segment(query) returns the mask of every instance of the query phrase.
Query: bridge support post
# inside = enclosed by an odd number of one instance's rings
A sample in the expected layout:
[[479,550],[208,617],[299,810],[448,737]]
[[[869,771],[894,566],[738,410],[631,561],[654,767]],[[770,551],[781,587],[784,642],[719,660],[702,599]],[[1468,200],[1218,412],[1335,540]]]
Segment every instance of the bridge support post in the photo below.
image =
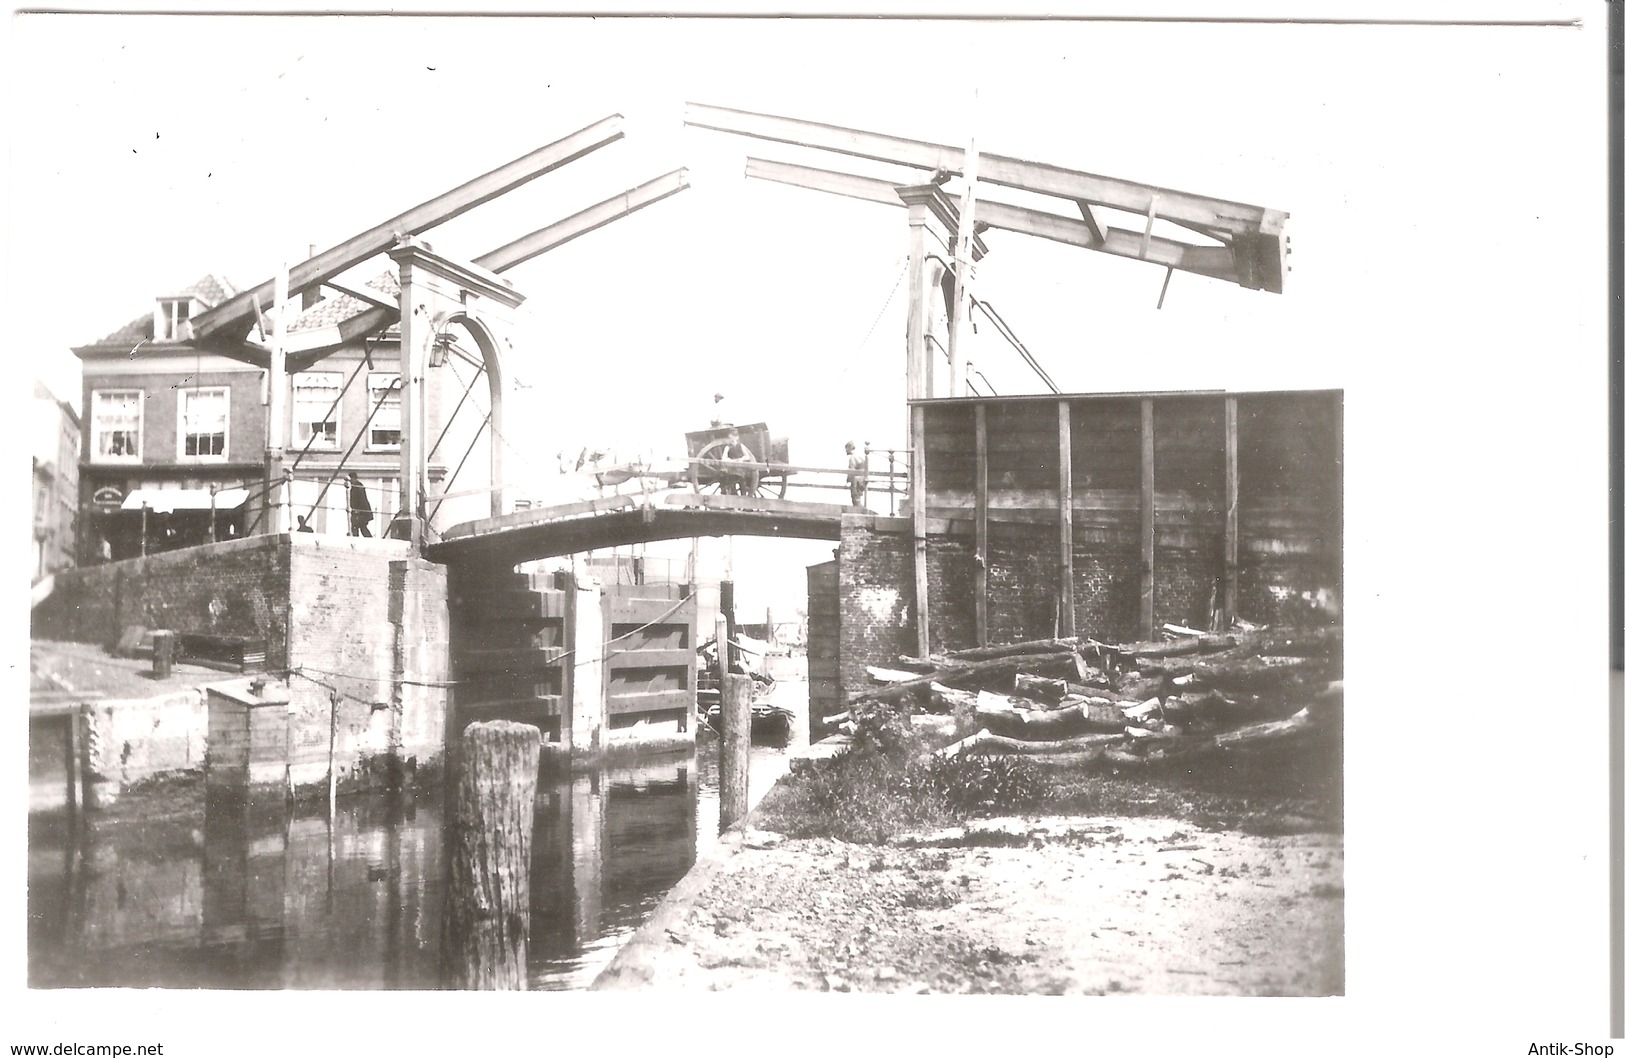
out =
[[569,709],[569,751],[573,760],[595,757],[607,742],[607,726],[604,652],[605,644],[602,590],[596,579],[572,573],[567,614],[567,622],[573,653],[568,681]]
[[[958,237],[958,206],[935,183],[896,189],[909,211],[909,293],[907,335],[906,398],[911,401],[936,396],[934,363],[939,353],[947,353],[947,334],[940,334],[939,311],[948,307],[944,299],[944,279],[953,282],[953,247]],[[973,233],[969,240],[969,254],[974,262],[986,253],[986,244]]]

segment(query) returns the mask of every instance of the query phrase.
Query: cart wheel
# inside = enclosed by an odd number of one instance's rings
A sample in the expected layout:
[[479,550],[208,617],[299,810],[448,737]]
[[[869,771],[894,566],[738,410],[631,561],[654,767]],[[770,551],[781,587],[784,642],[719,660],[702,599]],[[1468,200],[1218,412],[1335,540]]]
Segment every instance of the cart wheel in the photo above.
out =
[[760,498],[769,499],[784,499],[787,489],[787,474],[774,477],[764,476],[758,480],[755,495]]
[[[697,491],[703,494],[720,494],[722,490],[722,469],[724,462],[718,453],[727,445],[726,439],[717,439],[706,444],[697,452],[695,458],[702,461],[695,467],[695,474],[700,477],[700,484]],[[745,445],[741,442],[740,446],[744,451],[749,462],[760,462],[756,455]],[[759,477],[757,487],[753,495],[769,498],[774,494],[762,491],[763,483]],[[782,499],[784,484],[780,481],[778,494]],[[701,476],[700,471],[706,472]]]

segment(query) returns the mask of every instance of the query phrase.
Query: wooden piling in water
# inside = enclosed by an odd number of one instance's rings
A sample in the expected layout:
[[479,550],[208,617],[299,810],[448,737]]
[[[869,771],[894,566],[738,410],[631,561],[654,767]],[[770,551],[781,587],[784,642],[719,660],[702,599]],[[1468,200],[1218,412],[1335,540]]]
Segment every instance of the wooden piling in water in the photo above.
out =
[[724,831],[744,818],[748,810],[748,784],[751,710],[753,683],[749,677],[726,673],[722,676],[721,699],[722,740],[719,766],[719,832]]
[[442,949],[442,977],[449,988],[489,990],[521,990],[526,989],[530,898],[530,864],[541,734],[536,727],[504,721],[471,723],[463,732],[461,762],[449,835],[450,851]]

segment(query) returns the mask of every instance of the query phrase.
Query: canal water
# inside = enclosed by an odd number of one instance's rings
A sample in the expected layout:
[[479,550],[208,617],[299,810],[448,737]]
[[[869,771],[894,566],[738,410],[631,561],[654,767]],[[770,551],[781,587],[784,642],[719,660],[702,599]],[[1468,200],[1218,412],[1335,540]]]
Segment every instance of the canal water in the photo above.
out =
[[[93,835],[73,834],[61,818],[34,819],[29,840],[29,985],[38,988],[92,986],[258,989],[431,989],[439,987],[439,937],[444,889],[443,807],[437,794],[410,797],[360,796],[341,800],[331,828],[323,805],[309,813],[257,812],[211,804],[180,818],[95,827]],[[530,988],[546,990],[584,989],[717,836],[717,740],[704,738],[693,752],[632,761],[542,782],[536,801],[529,956]],[[802,708],[790,747],[753,746],[750,782],[753,804],[787,769],[790,750],[805,742],[805,682],[779,682],[774,701]]]

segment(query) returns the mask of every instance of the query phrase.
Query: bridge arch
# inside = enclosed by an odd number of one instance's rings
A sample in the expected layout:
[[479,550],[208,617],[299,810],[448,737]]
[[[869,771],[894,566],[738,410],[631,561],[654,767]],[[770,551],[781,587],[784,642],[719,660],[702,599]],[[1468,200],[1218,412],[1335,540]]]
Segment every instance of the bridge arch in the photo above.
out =
[[[495,517],[504,514],[508,509],[502,462],[504,410],[513,385],[507,369],[507,360],[512,351],[512,343],[502,322],[494,325],[477,310],[471,311],[467,308],[457,308],[441,314],[435,325],[436,335],[445,335],[451,328],[460,326],[471,338],[479,353],[486,378],[489,401],[489,420],[486,427],[489,435],[489,452],[490,516]],[[435,511],[430,510],[430,520],[435,521]],[[451,484],[449,480],[443,491],[448,490]],[[431,458],[433,453],[426,453],[425,459]]]
[[[553,507],[514,512],[451,526],[440,540],[424,548],[428,558],[453,566],[511,567],[524,562],[608,547],[697,537],[750,536],[839,541],[844,518],[856,517],[876,520],[879,516],[855,513],[842,505],[720,495],[701,495],[679,491],[656,497],[616,496]],[[889,524],[906,525],[903,519],[878,519]]]

